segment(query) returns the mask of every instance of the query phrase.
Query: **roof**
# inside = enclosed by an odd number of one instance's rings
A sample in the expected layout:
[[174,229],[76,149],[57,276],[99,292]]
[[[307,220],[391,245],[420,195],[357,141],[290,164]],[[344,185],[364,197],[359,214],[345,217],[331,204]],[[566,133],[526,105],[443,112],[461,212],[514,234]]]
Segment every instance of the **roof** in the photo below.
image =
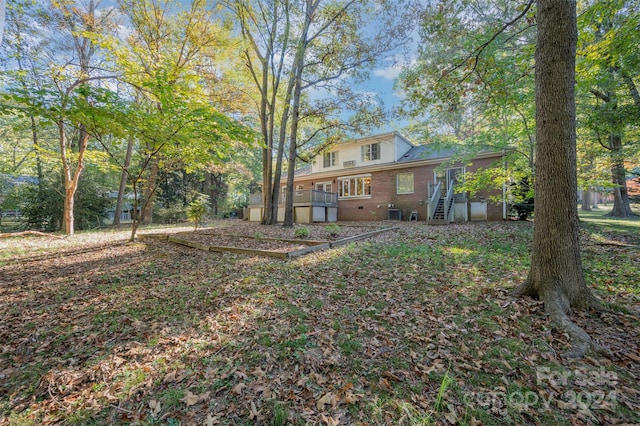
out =
[[304,166],[296,170],[295,169],[294,176],[296,177],[300,177],[310,175],[312,172],[312,164],[308,164]]
[[388,139],[392,139],[398,137],[408,144],[413,146],[414,144],[406,137],[397,131],[388,132],[356,138],[350,139],[345,139],[335,144],[334,146],[338,146],[354,144],[362,144],[363,142],[367,142],[371,143],[375,141],[383,140]]
[[428,145],[419,145],[412,148],[399,159],[396,163],[403,163],[416,161],[451,157],[456,151],[452,149],[442,150],[436,149],[432,146]]

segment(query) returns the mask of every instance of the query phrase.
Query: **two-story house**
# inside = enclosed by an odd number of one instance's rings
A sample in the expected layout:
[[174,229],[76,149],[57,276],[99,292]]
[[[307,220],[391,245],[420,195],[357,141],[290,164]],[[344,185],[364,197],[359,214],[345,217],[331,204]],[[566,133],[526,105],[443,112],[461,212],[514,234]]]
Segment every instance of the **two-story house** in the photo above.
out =
[[[363,138],[336,145],[314,159],[311,165],[296,172],[294,180],[294,220],[298,223],[375,220],[425,220],[435,223],[444,223],[474,220],[500,220],[506,218],[506,208],[504,200],[500,203],[490,201],[490,196],[501,195],[487,192],[470,199],[464,194],[455,194],[455,184],[464,178],[465,173],[489,166],[502,160],[502,154],[494,152],[484,152],[477,155],[471,162],[461,163],[451,162],[453,152],[435,150],[427,145],[414,145],[397,131]],[[249,220],[259,221],[262,214],[262,199],[260,194],[251,194],[249,205]],[[286,179],[282,180],[278,220],[283,221],[286,187]]]

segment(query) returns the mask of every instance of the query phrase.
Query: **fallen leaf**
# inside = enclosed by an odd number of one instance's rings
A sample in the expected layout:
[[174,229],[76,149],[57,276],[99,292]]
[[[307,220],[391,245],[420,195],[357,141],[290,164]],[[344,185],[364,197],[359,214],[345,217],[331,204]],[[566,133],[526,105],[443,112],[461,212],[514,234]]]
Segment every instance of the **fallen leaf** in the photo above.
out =
[[203,426],[212,426],[216,424],[219,424],[219,418],[215,417],[210,413],[208,413],[207,416],[204,421]]
[[332,402],[333,396],[333,392],[329,392],[322,397],[316,402],[316,406],[318,410],[323,410],[325,405],[333,403]]
[[327,416],[324,414],[322,412],[320,418],[322,422],[329,426],[337,426],[341,423],[340,422],[339,418],[337,419],[331,416]]
[[244,382],[241,382],[237,384],[237,385],[233,387],[232,392],[236,394],[240,395],[245,388],[247,387],[245,383],[244,385]]
[[192,393],[191,391],[187,390],[185,393],[185,395],[181,401],[183,401],[187,406],[191,406],[196,404],[198,403],[200,399],[198,395]]
[[152,399],[152,400],[149,401],[149,407],[151,410],[151,412],[152,416],[156,417],[160,412],[161,410],[161,406],[160,402]]
[[249,419],[252,420],[257,419],[259,415],[259,413],[255,404],[254,401],[251,401],[250,404],[250,414]]
[[305,376],[301,376],[296,383],[296,386],[303,387],[305,386],[309,379],[309,378]]
[[177,372],[173,371],[166,374],[163,380],[163,383],[167,383],[174,382],[176,378],[176,373]]

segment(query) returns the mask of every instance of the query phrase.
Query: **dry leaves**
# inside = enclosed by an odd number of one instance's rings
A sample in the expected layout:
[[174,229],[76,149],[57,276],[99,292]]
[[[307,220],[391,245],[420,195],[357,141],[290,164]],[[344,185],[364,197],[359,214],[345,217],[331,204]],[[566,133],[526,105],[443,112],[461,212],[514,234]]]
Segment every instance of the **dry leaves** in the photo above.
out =
[[[456,424],[462,421],[477,424],[512,422],[549,424],[567,418],[582,424],[629,420],[638,411],[640,366],[638,317],[622,312],[575,316],[576,321],[615,352],[614,361],[592,358],[568,362],[558,357],[568,339],[551,325],[539,301],[512,298],[508,292],[526,276],[530,229],[518,224],[462,225],[436,227],[404,222],[396,233],[377,236],[372,240],[285,262],[232,254],[208,253],[153,240],[125,244],[126,234],[104,234],[111,241],[85,241],[72,248],[59,241],[39,241],[56,250],[7,260],[0,269],[0,425],[16,418],[26,423],[195,424],[273,423],[277,417],[294,423],[334,425],[420,423]],[[637,304],[637,291],[614,288],[622,280],[640,282],[639,270],[630,264],[604,294],[609,300]],[[565,394],[595,395],[597,390],[616,391],[616,399],[603,399],[601,406],[580,411]],[[604,275],[610,253],[601,245],[587,244],[586,264]],[[514,391],[538,395],[539,405],[531,407],[508,405]],[[543,398],[554,398],[547,413],[541,408]],[[550,368],[547,376],[538,377],[540,365]],[[614,246],[616,256],[623,254],[629,248]],[[255,224],[245,230],[255,235]]]

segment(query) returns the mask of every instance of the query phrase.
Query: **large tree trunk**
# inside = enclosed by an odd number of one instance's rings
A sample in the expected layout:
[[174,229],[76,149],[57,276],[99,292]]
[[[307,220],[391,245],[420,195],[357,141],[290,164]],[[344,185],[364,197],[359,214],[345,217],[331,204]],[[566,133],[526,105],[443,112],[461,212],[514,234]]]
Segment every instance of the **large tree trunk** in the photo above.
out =
[[589,188],[588,187],[583,189],[582,201],[581,206],[581,210],[586,211],[591,211],[591,192]]
[[72,167],[67,148],[67,142],[66,131],[64,127],[64,123],[61,119],[57,124],[59,132],[59,139],[60,151],[63,167],[63,172],[65,187],[65,195],[63,211],[63,231],[68,235],[73,235],[75,232],[74,209],[74,199],[78,186],[80,176],[84,168],[84,157],[87,148],[89,137],[83,126],[80,126],[80,136],[78,140],[78,153],[75,165],[75,171]]
[[149,175],[143,194],[143,206],[141,224],[148,225],[152,223],[153,215],[154,197],[158,183],[159,163],[159,159],[156,153],[151,161]]
[[624,164],[624,160],[621,155],[622,147],[622,139],[621,135],[615,134],[610,134],[608,140],[609,142],[610,154],[612,158],[612,165],[611,169],[612,177],[612,181],[614,185],[613,192],[613,208],[609,215],[615,217],[631,217],[635,216],[630,206],[630,202],[626,185],[626,176]]
[[538,24],[537,45],[535,61],[536,90],[536,211],[530,271],[527,280],[517,291],[521,294],[539,298],[545,302],[546,309],[553,319],[569,333],[575,346],[566,356],[581,357],[591,347],[596,347],[587,333],[572,322],[567,315],[571,308],[584,309],[598,304],[586,285],[581,264],[577,207],[575,85],[575,57],[577,37],[576,2],[568,0],[538,0]]
[[127,143],[127,149],[124,162],[118,193],[116,205],[114,215],[113,226],[115,227],[120,224],[120,220],[126,187],[126,183],[128,178],[128,171],[130,164],[133,150],[134,138],[130,136]]

